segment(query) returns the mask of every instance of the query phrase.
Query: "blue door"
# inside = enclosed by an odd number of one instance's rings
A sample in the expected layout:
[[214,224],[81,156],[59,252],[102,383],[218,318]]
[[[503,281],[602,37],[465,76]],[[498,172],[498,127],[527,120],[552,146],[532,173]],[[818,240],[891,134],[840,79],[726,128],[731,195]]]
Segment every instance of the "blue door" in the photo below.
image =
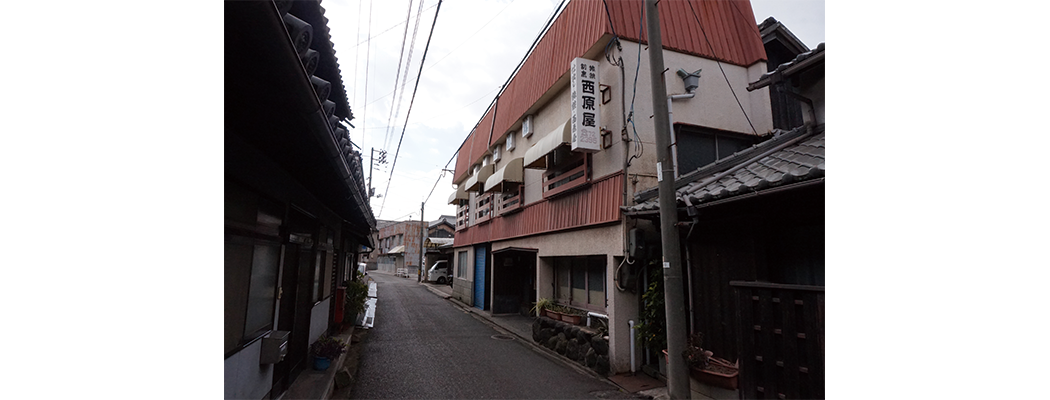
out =
[[474,298],[473,302],[475,307],[484,310],[486,274],[485,276],[487,254],[485,246],[479,246],[475,248],[474,280],[474,284],[473,288]]

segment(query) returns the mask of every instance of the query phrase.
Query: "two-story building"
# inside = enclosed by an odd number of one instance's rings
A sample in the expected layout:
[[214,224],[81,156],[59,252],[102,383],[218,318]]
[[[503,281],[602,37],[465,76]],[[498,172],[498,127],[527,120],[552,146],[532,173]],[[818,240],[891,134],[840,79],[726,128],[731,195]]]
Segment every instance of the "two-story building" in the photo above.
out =
[[657,167],[653,118],[671,117],[675,158],[673,167],[682,175],[757,143],[773,129],[768,88],[747,91],[747,86],[767,72],[765,52],[749,1],[673,1],[659,2],[667,99],[672,111],[671,116],[654,116],[649,63],[646,31],[641,0],[612,2],[577,0],[569,2],[459,147],[453,182],[458,186],[448,203],[457,205],[455,245],[454,298],[495,314],[527,311],[538,298],[547,298],[608,321],[609,362],[613,373],[630,370],[630,320],[638,321],[643,280],[640,267],[657,254],[638,251],[658,236],[658,229],[646,220],[625,219],[620,207],[633,205],[634,194],[656,186]]
[[224,85],[224,259],[224,398],[249,399],[279,398],[307,367],[309,345],[341,323],[339,284],[351,278],[360,251],[372,247],[369,234],[375,224],[364,183],[360,154],[354,150],[346,130],[352,117],[323,10],[318,1],[233,1],[224,3]]

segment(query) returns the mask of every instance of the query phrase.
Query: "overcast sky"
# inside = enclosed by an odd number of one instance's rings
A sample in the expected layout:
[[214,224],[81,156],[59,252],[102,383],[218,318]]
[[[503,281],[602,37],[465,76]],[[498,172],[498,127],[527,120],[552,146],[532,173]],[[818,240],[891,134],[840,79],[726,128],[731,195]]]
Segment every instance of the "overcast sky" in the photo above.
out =
[[[428,197],[424,219],[433,221],[440,215],[454,215],[456,209],[446,203],[453,190],[450,173],[442,173],[442,168],[454,169],[453,155],[524,55],[561,0],[446,0],[442,3],[410,116],[409,107],[420,64],[437,8],[437,0],[423,0],[421,12],[419,0],[323,0],[322,5],[325,9],[348,97],[355,116],[351,137],[363,150],[367,179],[371,149],[388,151],[387,165],[376,165],[372,173],[372,185],[380,197],[372,197],[372,208],[377,218],[389,220],[419,219],[420,204]],[[752,0],[757,23],[772,15],[785,24],[808,46],[813,47],[824,41],[824,0]],[[391,181],[391,168],[403,130],[404,134]],[[402,72],[395,86],[400,58]]]

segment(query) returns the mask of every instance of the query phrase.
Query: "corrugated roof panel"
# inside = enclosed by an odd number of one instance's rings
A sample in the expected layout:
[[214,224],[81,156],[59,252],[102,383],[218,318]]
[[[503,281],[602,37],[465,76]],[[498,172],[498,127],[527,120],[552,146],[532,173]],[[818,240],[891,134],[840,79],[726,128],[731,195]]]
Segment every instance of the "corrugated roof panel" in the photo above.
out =
[[470,152],[473,136],[472,132],[463,143],[457,153],[457,158],[453,178],[453,182],[458,184],[467,178],[469,174],[469,169],[471,165],[470,161]]

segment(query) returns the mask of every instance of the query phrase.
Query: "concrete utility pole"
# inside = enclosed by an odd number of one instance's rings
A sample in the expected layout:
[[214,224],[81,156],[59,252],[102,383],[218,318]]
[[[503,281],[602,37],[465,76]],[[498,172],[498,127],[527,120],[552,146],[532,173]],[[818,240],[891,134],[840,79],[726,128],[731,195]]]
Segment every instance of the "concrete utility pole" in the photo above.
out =
[[425,202],[421,202],[421,217],[420,221],[421,223],[420,227],[421,231],[420,236],[420,272],[418,282],[422,282],[422,274],[426,272],[425,269],[424,260],[425,248],[424,244],[426,231],[426,224],[424,218],[424,212]]
[[646,0],[645,4],[653,107],[657,155],[659,206],[661,237],[663,260],[663,271],[668,360],[668,392],[671,399],[688,399],[690,395],[688,369],[682,355],[687,342],[680,245],[677,227],[677,204],[674,186],[674,171],[671,156],[670,129],[668,117],[667,97],[664,74],[666,72],[663,61],[659,14],[655,0]]

